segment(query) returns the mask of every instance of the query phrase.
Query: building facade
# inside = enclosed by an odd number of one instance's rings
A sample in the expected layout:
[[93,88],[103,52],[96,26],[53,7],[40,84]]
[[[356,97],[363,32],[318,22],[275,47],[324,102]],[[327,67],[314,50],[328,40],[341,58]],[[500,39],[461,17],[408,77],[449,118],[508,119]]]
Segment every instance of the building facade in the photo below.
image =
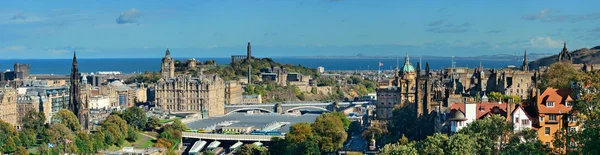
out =
[[565,89],[561,89],[547,88],[542,94],[537,96],[535,107],[537,110],[537,118],[534,125],[539,128],[538,132],[538,138],[542,143],[551,148],[553,148],[552,141],[556,132],[562,129],[569,131],[576,131],[581,130],[577,124],[577,117],[570,114],[573,104],[573,99],[570,95],[572,91]]
[[16,92],[14,89],[10,88],[5,88],[0,90],[0,120],[2,120],[13,125],[13,126],[17,126],[19,113],[18,115],[17,100],[16,102],[17,98]]
[[225,104],[241,104],[242,102],[242,95],[243,91],[242,87],[239,83],[238,81],[232,80],[230,81],[226,81],[225,84]]
[[189,75],[181,75],[170,79],[160,79],[156,85],[156,100],[158,107],[171,112],[200,112],[204,115],[210,117],[224,114],[225,94],[225,84],[222,79],[215,75],[204,75],[200,77],[192,77]]
[[262,103],[262,99],[261,95],[243,95],[242,104],[260,104]]

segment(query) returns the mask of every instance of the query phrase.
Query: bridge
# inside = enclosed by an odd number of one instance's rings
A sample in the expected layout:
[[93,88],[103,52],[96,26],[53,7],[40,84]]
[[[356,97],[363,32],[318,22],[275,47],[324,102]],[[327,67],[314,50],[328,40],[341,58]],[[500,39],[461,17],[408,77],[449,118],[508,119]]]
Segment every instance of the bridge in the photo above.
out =
[[210,140],[225,141],[258,141],[262,142],[271,141],[272,138],[277,137],[284,139],[284,136],[279,136],[259,135],[239,135],[219,134],[198,133],[190,132],[182,132],[182,137],[185,138],[206,139]]
[[228,115],[235,112],[242,111],[256,110],[269,113],[279,113],[281,114],[293,112],[293,111],[303,109],[316,109],[324,111],[341,111],[344,109],[353,107],[357,106],[361,106],[364,104],[368,104],[368,102],[338,102],[340,103],[333,102],[329,103],[315,102],[306,102],[304,103],[281,103],[259,104],[255,104],[233,105],[225,105],[225,111],[226,115]]

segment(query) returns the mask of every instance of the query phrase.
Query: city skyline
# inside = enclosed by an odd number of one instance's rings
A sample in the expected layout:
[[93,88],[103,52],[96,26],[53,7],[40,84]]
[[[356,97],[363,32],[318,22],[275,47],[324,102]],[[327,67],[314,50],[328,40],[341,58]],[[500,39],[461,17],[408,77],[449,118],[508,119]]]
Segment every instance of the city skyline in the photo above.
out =
[[170,48],[175,57],[226,57],[245,53],[246,41],[253,42],[254,55],[258,57],[283,56],[353,56],[361,53],[365,55],[403,55],[406,51],[412,56],[430,55],[441,56],[469,56],[502,54],[521,55],[526,48],[529,53],[558,53],[565,40],[570,50],[595,47],[600,39],[600,27],[595,26],[600,19],[600,12],[594,11],[595,1],[580,1],[576,4],[568,1],[530,2],[481,2],[469,1],[453,2],[431,1],[424,2],[390,1],[371,2],[352,0],[319,0],[285,1],[260,0],[250,1],[224,1],[209,0],[200,2],[181,1],[168,3],[128,1],[121,1],[117,4],[108,2],[53,1],[49,3],[42,1],[33,2],[5,1],[0,8],[0,38],[0,51],[5,59],[54,58],[69,58],[75,50],[80,58],[158,58],[163,56],[166,48]]

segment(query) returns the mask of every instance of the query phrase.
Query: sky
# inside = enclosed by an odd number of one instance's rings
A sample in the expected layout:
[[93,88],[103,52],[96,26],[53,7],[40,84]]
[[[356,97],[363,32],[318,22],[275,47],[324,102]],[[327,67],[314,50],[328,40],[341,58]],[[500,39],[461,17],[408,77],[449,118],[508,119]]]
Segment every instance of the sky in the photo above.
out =
[[600,12],[597,8],[600,4],[599,0],[557,1],[553,0],[543,1],[480,1],[476,0],[446,1],[346,0],[178,0],[174,1],[158,0],[118,0],[89,1],[63,0],[41,1],[1,0],[0,5],[0,59],[41,59],[70,58],[75,50],[80,58],[160,58],[168,47],[173,57],[226,57],[245,54],[247,41],[252,42],[253,55],[259,57],[304,56],[353,56],[359,54],[371,56],[403,55],[407,52],[412,56],[471,56],[501,54],[521,55],[525,49],[529,53],[559,53],[565,41],[569,50],[594,47],[600,45]]

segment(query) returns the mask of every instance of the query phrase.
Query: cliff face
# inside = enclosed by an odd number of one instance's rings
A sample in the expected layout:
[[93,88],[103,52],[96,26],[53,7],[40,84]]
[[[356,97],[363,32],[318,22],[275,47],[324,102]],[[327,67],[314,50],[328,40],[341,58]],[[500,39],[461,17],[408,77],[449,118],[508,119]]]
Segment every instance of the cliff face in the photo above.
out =
[[[573,63],[576,64],[600,64],[600,46],[596,46],[596,47],[590,49],[584,48],[580,49],[570,52],[571,55],[573,59]],[[558,54],[557,54],[555,55],[554,55],[542,58],[535,61],[529,62],[529,68],[537,68],[540,66],[548,66],[558,61]]]

